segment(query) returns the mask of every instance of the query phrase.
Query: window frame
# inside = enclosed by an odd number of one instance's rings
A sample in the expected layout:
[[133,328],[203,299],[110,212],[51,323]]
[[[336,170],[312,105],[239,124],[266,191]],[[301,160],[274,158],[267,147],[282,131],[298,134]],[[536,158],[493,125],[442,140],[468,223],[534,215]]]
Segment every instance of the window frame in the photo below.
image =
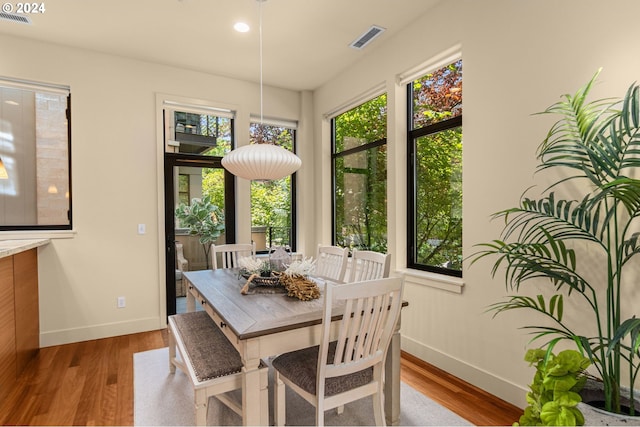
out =
[[[460,127],[462,129],[463,117],[463,111],[460,115],[442,121],[415,129],[413,127],[414,106],[413,99],[413,82],[417,79],[413,79],[406,84],[407,104],[407,117],[406,121],[407,131],[407,229],[407,268],[419,270],[461,278],[463,277],[463,271],[448,268],[425,264],[417,262],[416,257],[415,239],[416,235],[416,210],[418,202],[417,195],[416,162],[417,157],[416,148],[416,141],[420,138]],[[434,68],[433,72],[443,67],[442,66]],[[425,71],[422,75],[429,73],[431,71]]]
[[66,107],[65,116],[67,123],[67,169],[68,167],[67,181],[68,195],[67,224],[19,224],[9,225],[0,223],[0,233],[7,234],[4,232],[36,232],[45,233],[49,231],[73,231],[73,212],[72,163],[72,140],[71,99],[71,92],[69,86],[57,85],[24,80],[0,77],[0,86],[27,90],[35,92],[39,90],[52,93],[66,93]]

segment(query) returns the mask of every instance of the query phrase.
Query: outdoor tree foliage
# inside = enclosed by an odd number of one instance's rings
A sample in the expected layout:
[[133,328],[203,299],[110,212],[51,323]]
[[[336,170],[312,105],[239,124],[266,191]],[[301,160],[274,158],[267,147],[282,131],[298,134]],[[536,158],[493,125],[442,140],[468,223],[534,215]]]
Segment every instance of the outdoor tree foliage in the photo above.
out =
[[416,182],[415,233],[416,262],[425,265],[445,267],[454,270],[461,270],[462,256],[462,126],[457,126],[442,130],[441,126],[449,120],[462,114],[462,61],[458,61],[413,81],[413,130],[433,126],[434,131],[415,139],[415,178]]
[[[252,227],[266,227],[267,237],[267,246],[270,242],[280,245],[289,245],[291,228],[291,203],[292,199],[291,188],[291,175],[278,180],[270,181],[252,181],[251,186],[251,209]],[[250,129],[250,142],[255,143],[273,143],[293,152],[293,133],[291,129],[275,126],[256,123],[252,123]]]
[[212,203],[224,210],[224,169],[214,168],[204,168],[202,171],[203,178],[202,185],[203,194],[209,195],[212,201]]
[[[387,211],[386,207],[387,197],[386,139],[387,131],[387,98],[384,94],[342,114],[334,119],[335,139],[335,204],[336,244],[340,246],[387,252]],[[342,154],[345,150],[357,149],[347,154]]]
[[432,73],[427,74],[413,82],[413,127],[414,129],[437,123],[462,114],[462,61],[459,60],[449,65],[439,69]]
[[[231,150],[231,120],[204,115],[200,115],[200,127],[201,131],[204,135],[216,137],[216,145],[202,154],[209,156],[222,157],[227,152]],[[224,200],[225,196],[224,181],[224,170],[220,168],[202,168],[202,192],[203,196],[208,196],[213,204],[223,211],[225,206]]]

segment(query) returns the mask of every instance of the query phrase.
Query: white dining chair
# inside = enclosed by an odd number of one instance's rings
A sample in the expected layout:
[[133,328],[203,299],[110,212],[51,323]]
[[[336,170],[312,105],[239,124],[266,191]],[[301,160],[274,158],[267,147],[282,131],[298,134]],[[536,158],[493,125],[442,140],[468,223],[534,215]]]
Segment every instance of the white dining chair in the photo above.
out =
[[385,278],[389,277],[390,269],[390,254],[386,254],[373,251],[359,250],[354,249],[351,257],[349,277],[347,281],[352,282]]
[[[376,425],[385,425],[384,404],[384,373],[387,351],[398,320],[402,303],[403,282],[401,278],[386,278],[377,280],[342,284],[327,283],[325,289],[323,319],[320,345],[282,354],[271,361],[275,372],[275,425],[284,425],[286,413],[285,400],[285,391],[288,386],[316,408],[316,426],[324,425],[324,411],[340,406],[373,394],[373,406]],[[332,318],[338,315],[343,315],[339,321],[337,341],[330,341]]]
[[250,256],[255,257],[255,242],[253,243],[243,243],[218,245],[212,244],[211,247],[211,261],[212,269],[225,268],[238,268],[238,261],[240,258]]
[[176,287],[176,297],[182,297],[186,296],[186,290],[183,275],[184,272],[188,271],[188,261],[184,256],[184,252],[183,245],[181,242],[175,241],[176,261],[175,275]]
[[[353,282],[378,279],[389,277],[390,269],[390,254],[385,254],[373,251],[358,250],[354,249],[350,258],[349,273],[347,282]],[[342,405],[337,408],[337,413],[341,414],[345,408]]]
[[324,279],[336,282],[344,282],[348,259],[348,248],[342,248],[337,246],[323,245],[318,245],[318,246],[314,276]]

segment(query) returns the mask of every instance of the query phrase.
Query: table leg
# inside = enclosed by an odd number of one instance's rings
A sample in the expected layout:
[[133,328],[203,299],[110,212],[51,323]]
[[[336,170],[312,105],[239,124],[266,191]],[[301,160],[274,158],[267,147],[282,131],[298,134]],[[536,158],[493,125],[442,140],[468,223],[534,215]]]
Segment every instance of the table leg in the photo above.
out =
[[192,284],[185,278],[182,279],[185,280],[186,296],[186,311],[189,312],[194,312],[195,310],[195,297],[192,292]]
[[251,343],[245,343],[242,354],[244,368],[243,369],[243,394],[242,403],[243,425],[254,426],[260,425],[265,426],[269,426],[268,395],[268,386],[267,382],[266,369],[259,370],[260,364],[259,352],[255,353],[251,350],[256,350]]
[[393,335],[388,350],[385,366],[385,383],[384,387],[385,399],[385,413],[387,426],[395,426],[399,425],[400,411],[400,372],[401,342],[399,330],[398,328]]

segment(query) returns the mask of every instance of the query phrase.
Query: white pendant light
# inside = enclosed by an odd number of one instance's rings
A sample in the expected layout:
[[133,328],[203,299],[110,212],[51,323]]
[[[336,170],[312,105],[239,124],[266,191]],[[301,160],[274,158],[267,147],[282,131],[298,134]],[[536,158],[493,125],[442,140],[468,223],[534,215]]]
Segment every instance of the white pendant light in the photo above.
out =
[[267,143],[252,144],[239,147],[222,158],[222,166],[236,176],[250,180],[276,180],[292,174],[301,166],[301,160],[292,152],[282,147]]
[[[270,143],[262,142],[260,143],[250,144],[234,149],[223,157],[222,162],[222,166],[231,173],[236,176],[250,180],[276,180],[290,175],[300,168],[302,162],[299,157],[292,152],[282,147]],[[262,125],[263,95],[262,56],[262,2],[267,0],[257,0],[259,4],[259,16],[260,20],[259,25],[260,55],[260,107],[261,123]]]

